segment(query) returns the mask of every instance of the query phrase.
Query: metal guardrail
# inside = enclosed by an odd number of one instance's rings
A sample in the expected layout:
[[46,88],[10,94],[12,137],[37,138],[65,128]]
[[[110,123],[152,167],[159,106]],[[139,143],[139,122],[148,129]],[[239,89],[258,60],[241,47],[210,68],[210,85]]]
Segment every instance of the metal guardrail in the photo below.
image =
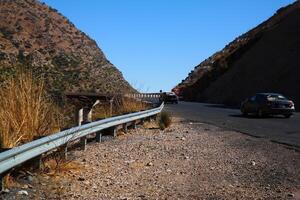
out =
[[162,103],[160,107],[144,111],[123,115],[109,118],[93,122],[83,125],[79,126],[51,135],[45,137],[25,144],[14,148],[4,152],[0,153],[0,175],[21,164],[45,153],[67,144],[67,143],[86,136],[90,134],[94,133],[113,127],[149,117],[156,115],[162,111],[164,104]]

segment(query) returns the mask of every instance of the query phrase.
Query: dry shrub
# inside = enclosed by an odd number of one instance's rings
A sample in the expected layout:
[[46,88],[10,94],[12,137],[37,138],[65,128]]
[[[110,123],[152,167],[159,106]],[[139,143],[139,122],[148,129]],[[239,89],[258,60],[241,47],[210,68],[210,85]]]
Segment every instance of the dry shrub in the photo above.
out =
[[126,113],[137,112],[143,110],[149,109],[149,105],[141,101],[137,101],[131,98],[123,98],[122,101],[121,109],[120,109],[122,113]]
[[15,76],[8,78],[2,85],[0,89],[0,147],[5,148],[11,148],[23,143],[31,141],[37,137],[51,134],[54,132],[59,131],[61,115],[58,108],[50,99],[45,90],[44,81],[41,79],[34,80],[32,72],[25,70],[17,70]]
[[164,111],[160,113],[159,117],[158,124],[161,130],[165,130],[164,129],[169,127],[171,125],[172,121],[171,115],[167,112]]
[[110,103],[104,102],[106,103],[102,103],[95,106],[93,110],[93,119],[95,119],[95,120],[107,118],[112,116],[111,114],[110,107]]
[[79,163],[73,160],[61,160],[58,162],[56,158],[52,158],[54,159],[50,159],[45,162],[44,163],[44,171],[49,175],[57,175],[57,174],[71,171],[73,172],[77,172],[83,169],[85,167]]
[[130,98],[119,97],[115,97],[113,101],[112,108],[109,102],[104,103],[96,105],[93,112],[93,118],[96,119],[101,119],[119,115],[136,112],[143,110],[149,109],[150,107],[147,103]]
[[15,185],[16,183],[13,177],[9,174],[8,173],[5,177],[4,175],[4,179],[3,182],[4,180],[4,185],[7,187],[11,187]]

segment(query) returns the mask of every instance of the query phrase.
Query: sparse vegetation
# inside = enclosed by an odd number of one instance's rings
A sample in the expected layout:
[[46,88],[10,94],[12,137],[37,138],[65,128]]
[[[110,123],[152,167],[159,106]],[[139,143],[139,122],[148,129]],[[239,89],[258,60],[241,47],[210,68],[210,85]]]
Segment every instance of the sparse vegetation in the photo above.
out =
[[31,72],[26,70],[17,70],[16,74],[8,79],[1,85],[0,92],[0,148],[12,148],[22,143],[30,141],[38,137],[54,133],[54,132],[59,131],[61,120],[61,116],[58,108],[51,100],[45,91],[44,83],[41,79],[35,80]]
[[106,103],[98,104],[95,108],[93,114],[93,118],[96,119],[101,119],[110,117],[123,114],[135,112],[148,109],[150,107],[148,104],[141,101],[137,101],[133,99],[129,98],[115,97],[111,108],[109,101],[108,103]]
[[0,61],[5,59],[6,55],[5,53],[0,51]]
[[76,162],[73,160],[65,161],[67,160],[59,160],[59,161],[55,158],[56,159],[51,159],[47,160],[44,164],[44,172],[48,174],[49,175],[56,175],[59,173],[67,172],[72,171],[79,171],[84,167],[79,164],[81,163]]
[[144,110],[149,109],[150,105],[146,103],[141,101],[137,101],[133,99],[128,98],[124,98],[123,97],[122,102],[119,106],[121,108],[116,108],[119,109],[119,114],[126,113],[136,112]]
[[12,36],[15,32],[11,29],[3,27],[0,28],[0,33],[2,33],[3,37],[7,39],[11,39]]
[[172,122],[172,118],[170,114],[170,113],[164,111],[160,113],[158,120],[158,124],[160,129],[163,130],[169,127],[170,127],[170,126]]

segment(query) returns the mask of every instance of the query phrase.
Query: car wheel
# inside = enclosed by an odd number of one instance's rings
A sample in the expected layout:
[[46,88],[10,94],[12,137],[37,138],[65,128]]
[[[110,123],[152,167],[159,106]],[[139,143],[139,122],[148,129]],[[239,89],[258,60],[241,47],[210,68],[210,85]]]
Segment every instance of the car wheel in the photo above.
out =
[[285,114],[284,116],[285,118],[289,118],[293,115],[289,114]]
[[258,109],[257,114],[258,117],[260,118],[264,117],[264,114],[262,109]]
[[248,116],[248,114],[243,106],[241,109],[241,111],[243,115],[244,116]]

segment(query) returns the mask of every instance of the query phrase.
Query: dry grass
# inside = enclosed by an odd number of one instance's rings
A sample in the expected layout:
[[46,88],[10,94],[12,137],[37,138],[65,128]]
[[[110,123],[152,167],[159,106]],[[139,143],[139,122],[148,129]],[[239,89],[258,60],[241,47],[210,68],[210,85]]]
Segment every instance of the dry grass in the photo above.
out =
[[70,171],[75,172],[81,171],[84,167],[84,166],[77,162],[73,160],[68,160],[60,161],[58,164],[57,159],[53,158],[54,159],[50,159],[45,162],[44,163],[44,171],[49,175],[53,175],[53,176],[57,175],[61,173],[70,172]]
[[120,106],[120,112],[122,113],[126,113],[137,112],[143,110],[149,109],[149,105],[141,101],[137,101],[133,99],[128,98],[124,98],[123,100],[122,98],[122,104]]
[[50,99],[45,91],[44,82],[42,79],[34,80],[32,72],[24,70],[18,70],[14,76],[5,81],[0,89],[0,148],[11,148],[23,143],[33,140],[34,138],[54,133],[59,130],[61,119],[60,113],[58,108]]
[[129,98],[119,97],[115,97],[113,102],[112,109],[109,102],[96,105],[93,112],[93,119],[101,119],[119,115],[136,112],[143,110],[149,109],[150,106],[148,104],[141,101],[137,101],[133,99]]
[[112,116],[110,109],[110,104],[108,103],[103,103],[96,105],[93,110],[93,120],[102,119],[107,118]]

